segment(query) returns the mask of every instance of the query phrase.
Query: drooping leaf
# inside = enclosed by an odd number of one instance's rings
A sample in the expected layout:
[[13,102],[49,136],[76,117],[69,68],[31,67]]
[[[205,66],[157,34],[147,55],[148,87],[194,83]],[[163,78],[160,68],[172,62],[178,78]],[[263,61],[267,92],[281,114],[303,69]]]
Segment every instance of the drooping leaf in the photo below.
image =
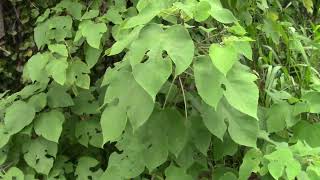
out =
[[86,12],[85,12],[81,18],[81,20],[91,19],[97,17],[99,15],[99,11],[97,10],[90,10]]
[[68,55],[68,51],[66,45],[62,44],[51,44],[47,46],[49,47],[48,48],[51,52],[56,53],[62,56],[67,57]]
[[311,124],[305,121],[302,121],[297,124],[297,125],[293,127],[293,133],[296,138],[302,141],[306,141],[305,142],[312,147],[319,147],[320,145],[318,138],[320,134],[320,125],[319,123]]
[[129,29],[140,25],[144,25],[148,23],[149,22],[161,12],[161,10],[165,9],[167,6],[167,0],[164,0],[166,1],[153,3],[146,4],[144,8],[139,12],[139,14],[130,18],[124,23],[123,28]]
[[192,176],[188,175],[184,169],[177,167],[171,164],[166,170],[165,172],[166,176],[166,179],[169,180],[191,180],[193,179]]
[[224,135],[227,129],[227,125],[226,125],[224,120],[223,115],[217,112],[211,107],[205,104],[202,105],[202,110],[201,114],[203,121],[205,125],[211,133],[217,137],[221,140],[223,140]]
[[50,141],[52,141],[58,143],[62,130],[62,126],[65,120],[64,114],[56,110],[53,110],[49,112],[44,112],[39,115],[39,116],[35,121],[34,128],[37,135],[41,136]]
[[42,110],[47,104],[47,95],[44,93],[40,93],[38,94],[37,94],[33,96],[29,99],[28,104],[32,105],[34,108],[36,112],[38,112]]
[[286,175],[288,179],[293,179],[299,174],[301,170],[301,166],[299,162],[295,159],[292,153],[289,148],[280,148],[270,154],[263,156],[271,162],[268,165],[268,167],[269,171],[273,178],[277,179],[281,177],[284,173],[285,170],[286,174]]
[[118,140],[118,139],[122,133],[126,126],[127,121],[127,117],[125,112],[126,110],[121,107],[115,106],[108,106],[103,112],[101,116],[101,121],[100,121],[102,129],[103,137],[103,142],[114,141]]
[[[154,104],[152,99],[139,84],[138,85],[130,72],[123,71],[123,72],[120,71],[110,84],[107,90],[105,98],[105,103],[111,103],[115,101],[113,100],[118,100],[118,104],[115,106],[119,109],[125,110],[121,113],[126,114],[130,122],[134,129],[136,129],[142,125],[148,119],[151,114],[153,110]],[[119,120],[115,119],[113,120],[116,122]],[[120,117],[122,117],[121,115],[117,115]],[[102,129],[106,129],[103,126]],[[119,110],[116,111],[120,113]],[[117,117],[115,114],[114,117]],[[134,96],[131,95],[134,94]],[[113,127],[108,127],[111,128]]]
[[75,42],[80,40],[80,38],[84,37],[90,46],[94,48],[99,49],[100,47],[100,42],[103,35],[107,30],[107,28],[106,24],[102,23],[96,23],[90,20],[85,20],[80,23],[79,28],[77,32],[74,40]]
[[53,16],[53,17],[45,21],[37,26],[34,30],[34,34],[35,42],[37,46],[40,50],[43,46],[47,44],[51,44],[51,41],[54,40],[58,42],[64,42],[66,37],[67,38],[68,38],[72,36],[71,32],[72,28],[72,18],[69,16]]
[[54,7],[54,11],[55,10],[59,12],[65,10],[76,19],[79,20],[81,19],[82,9],[85,7],[82,4],[76,1],[68,0],[64,0],[62,1]]
[[98,61],[102,52],[102,50],[94,48],[90,46],[85,46],[85,60],[89,68],[92,68]]
[[118,39],[112,46],[109,51],[109,53],[108,55],[110,56],[118,54],[122,51],[123,51],[123,49],[128,47],[138,36],[140,32],[143,27],[144,26],[138,26],[135,28],[126,35],[120,36],[121,39]]
[[254,149],[250,149],[245,155],[243,159],[243,161],[240,167],[239,174],[239,180],[247,180],[250,176],[252,172],[257,173],[260,169],[259,165],[260,165],[262,159],[262,155],[261,151]]
[[[247,146],[252,147],[256,147],[256,142],[258,135],[258,122],[253,118],[236,110],[229,104],[224,100],[219,103],[217,110],[216,110],[206,105],[202,107],[201,111],[204,123],[209,130],[216,136],[222,140],[227,127],[225,123],[228,122],[228,131],[230,136],[232,140],[238,144]],[[219,124],[216,123],[219,122]]]
[[221,4],[220,0],[202,0],[209,3],[211,7],[210,14],[213,18],[222,23],[229,24],[227,23],[232,23],[236,21],[236,19],[230,10],[223,8],[222,4]]
[[78,180],[79,179],[94,179],[94,180],[99,178],[101,175],[103,171],[101,169],[95,170],[97,171],[92,171],[91,169],[99,164],[99,161],[91,157],[85,156],[78,159],[78,163],[76,168],[75,170],[75,174]]
[[222,46],[218,44],[213,44],[210,46],[209,53],[210,57],[212,61],[212,62],[217,69],[226,76],[229,71],[238,60],[238,54],[236,50],[234,47],[230,45],[226,45]]
[[47,81],[48,77],[47,73],[45,69],[45,68],[47,64],[51,58],[51,56],[49,53],[45,53],[41,54],[42,53],[37,53],[37,54],[33,56],[30,58],[25,66],[24,73],[27,73],[31,80],[34,82],[34,81],[43,82]]
[[225,77],[215,68],[207,57],[203,57],[198,59],[195,63],[194,67],[194,71],[196,86],[198,90],[199,94],[205,102],[215,108],[216,108],[223,94],[226,99],[234,108],[242,112],[255,118],[257,118],[257,111],[258,103],[259,91],[257,87],[254,82],[256,80],[256,76],[248,72],[248,68],[238,63],[234,65],[226,77]]
[[[139,38],[132,43],[129,49],[128,55],[131,65],[133,69],[133,74],[138,83],[154,98],[157,93],[168,78],[171,73],[171,64],[167,61],[163,60],[163,52],[165,51],[170,59],[174,62],[176,66],[176,70],[175,74],[178,75],[185,71],[191,63],[193,58],[194,52],[194,46],[189,34],[183,26],[177,25],[171,27],[164,31],[159,25],[155,24],[151,24],[143,28],[139,34]],[[145,54],[148,56],[148,61],[145,63],[141,63]],[[159,40],[155,42],[154,39],[154,34],[158,34]],[[152,71],[155,73],[145,77],[145,73]],[[157,66],[157,70],[155,70],[155,66]]]
[[47,64],[46,69],[47,73],[52,76],[52,77],[55,81],[61,85],[65,85],[64,84],[66,81],[66,71],[68,67],[68,62],[63,58],[59,59],[53,59]]
[[238,150],[238,145],[231,139],[229,135],[225,134],[223,140],[216,138],[214,138],[212,142],[213,146],[213,157],[215,161],[221,160],[223,157],[229,155],[229,156],[233,156]]
[[199,151],[205,155],[206,155],[210,145],[211,139],[211,134],[206,128],[200,116],[195,116],[190,118],[192,124],[190,130],[191,128],[191,140]]
[[74,103],[70,95],[67,93],[65,88],[64,87],[57,84],[50,86],[47,96],[48,106],[52,108],[62,107],[66,107],[74,105]]
[[95,147],[101,148],[103,139],[102,137],[101,128],[99,121],[98,122],[97,118],[89,118],[89,119],[82,121],[78,122],[75,128],[75,135],[79,142],[81,144],[86,147],[90,146],[89,145],[89,144]]
[[232,68],[230,72],[227,76],[227,81],[223,83],[225,83],[226,90],[224,91],[224,95],[229,103],[231,105],[236,109],[248,115],[257,119],[257,111],[259,94],[259,90],[257,86],[254,82],[257,78],[254,74],[250,73],[248,68],[239,63],[240,64],[236,64],[234,68]]
[[9,134],[13,134],[17,133],[23,129],[25,127],[31,123],[35,116],[35,111],[34,107],[29,105],[23,101],[19,101],[21,100],[14,102],[11,106],[6,109],[6,111],[4,121],[4,125],[5,129]]
[[75,98],[73,98],[74,106],[71,107],[72,112],[78,115],[90,115],[97,114],[101,111],[99,111],[99,106],[98,99],[97,101],[90,90],[80,90]]
[[223,96],[223,89],[221,88],[221,84],[224,78],[223,77],[221,73],[216,70],[214,69],[216,69],[212,64],[208,56],[202,56],[195,61],[194,65],[194,69],[195,81],[198,92],[202,99],[209,105],[216,108],[220,100]]
[[1,172],[0,176],[1,178],[7,180],[13,179],[18,180],[24,180],[25,178],[24,174],[23,173],[19,168],[15,167],[11,167],[11,168],[2,174]]
[[48,175],[53,165],[54,160],[55,159],[51,157],[55,157],[57,153],[58,148],[56,143],[46,140],[40,137],[35,139],[29,140],[23,144],[24,159],[29,166],[33,168],[39,173],[43,174]]

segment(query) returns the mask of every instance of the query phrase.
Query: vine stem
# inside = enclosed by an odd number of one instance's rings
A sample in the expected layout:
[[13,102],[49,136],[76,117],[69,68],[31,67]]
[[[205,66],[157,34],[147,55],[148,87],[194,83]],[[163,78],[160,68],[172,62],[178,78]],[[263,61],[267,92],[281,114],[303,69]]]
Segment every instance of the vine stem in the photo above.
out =
[[171,84],[167,93],[167,95],[164,102],[162,109],[166,108],[165,107],[170,93],[174,82],[177,76],[174,76],[174,77]]
[[179,76],[179,81],[181,88],[183,96],[184,103],[185,113],[186,120],[188,120],[187,110],[187,106],[185,93],[183,85],[180,77]]

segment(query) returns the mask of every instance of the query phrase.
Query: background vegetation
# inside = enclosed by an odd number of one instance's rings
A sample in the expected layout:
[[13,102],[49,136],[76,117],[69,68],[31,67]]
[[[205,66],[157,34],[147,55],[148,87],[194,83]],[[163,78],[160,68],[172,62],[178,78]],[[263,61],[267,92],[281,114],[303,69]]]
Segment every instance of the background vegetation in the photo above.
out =
[[251,179],[287,179],[320,180],[320,127],[319,120],[320,106],[319,51],[320,45],[319,4],[318,0],[140,0],[6,0],[0,2],[0,98],[0,179],[92,179],[111,180],[134,179],[173,180],[212,179],[216,180]]

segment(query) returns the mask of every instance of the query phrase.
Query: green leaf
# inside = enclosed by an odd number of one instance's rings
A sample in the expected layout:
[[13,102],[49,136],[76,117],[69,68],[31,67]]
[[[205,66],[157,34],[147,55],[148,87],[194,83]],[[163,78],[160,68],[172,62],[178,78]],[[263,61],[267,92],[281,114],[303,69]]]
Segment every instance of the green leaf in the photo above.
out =
[[228,24],[229,23],[233,23],[237,21],[236,19],[230,10],[224,8],[220,9],[211,8],[211,12],[210,13],[213,18],[222,23]]
[[97,118],[92,118],[87,120],[78,122],[75,128],[75,135],[79,142],[81,144],[86,147],[88,147],[89,144],[95,147],[100,148],[102,147],[103,143],[103,138],[102,136],[100,123]]
[[100,121],[102,129],[103,137],[103,142],[105,143],[109,141],[113,142],[114,141],[118,140],[126,126],[127,121],[127,117],[125,113],[123,112],[127,111],[121,107],[113,106],[108,106],[103,112],[101,116],[101,121]]
[[236,50],[238,54],[245,56],[247,59],[252,60],[252,49],[250,43],[251,39],[246,37],[239,38],[237,37],[232,36],[230,37],[229,37],[224,40],[226,44],[230,45],[231,46]]
[[221,5],[220,0],[201,0],[207,2],[211,5],[211,8],[210,13],[213,18],[222,23],[224,23],[226,24],[235,22],[237,20],[234,16],[230,10],[223,8],[222,3]]
[[267,116],[266,123],[268,132],[272,133],[273,132],[278,132],[286,128],[292,127],[294,125],[299,121],[300,121],[300,116],[298,115],[304,112],[309,112],[308,105],[308,104],[301,102],[299,102],[293,105],[291,105],[286,102],[280,102],[274,104],[270,107],[266,113],[266,118]]
[[161,12],[161,10],[165,8],[163,5],[163,3],[151,3],[148,5],[139,12],[139,14],[130,18],[126,21],[124,23],[123,28],[127,29],[136,27],[137,26],[146,24],[149,22],[156,16]]
[[56,143],[49,141],[39,137],[39,138],[34,139],[26,141],[23,145],[24,159],[29,166],[33,168],[39,173],[43,174],[48,175],[53,165],[54,160],[55,159],[51,157],[56,157],[57,152],[58,148]]
[[207,20],[210,15],[210,4],[208,2],[204,1],[201,1],[196,5],[194,13],[194,18],[196,21],[201,22]]
[[75,61],[70,62],[67,71],[67,80],[66,84],[74,84],[84,89],[89,89],[90,85],[90,77],[88,74],[90,73],[90,69],[87,64],[79,60],[75,60]]
[[110,21],[115,24],[121,24],[123,21],[122,17],[119,12],[117,8],[116,10],[116,8],[112,6],[112,7],[109,8],[106,14],[106,18]]
[[313,1],[311,0],[302,0],[305,8],[306,8],[309,13],[312,13],[313,11]]
[[[164,31],[160,25],[155,24],[151,24],[143,28],[139,34],[139,38],[132,43],[128,56],[130,60],[132,66],[133,66],[141,62],[147,51],[149,51],[147,54],[150,61],[160,59],[162,59],[163,51],[166,51],[168,55],[176,65],[176,75],[180,74],[188,68],[192,61],[194,54],[194,45],[192,40],[187,30],[183,26],[179,25],[175,25],[170,27]],[[154,36],[156,33],[159,38],[158,41],[154,42]]]
[[102,23],[96,23],[90,20],[85,20],[80,23],[79,28],[77,32],[74,40],[75,42],[79,41],[81,37],[87,38],[86,39],[86,40],[91,47],[98,49],[100,48],[100,42],[103,35],[107,30],[107,28],[106,24]]
[[177,156],[178,156],[183,149],[187,142],[187,134],[185,122],[186,120],[176,109],[172,108],[173,109],[168,109],[163,112],[164,116],[167,121],[165,125],[166,125],[166,127],[162,128],[167,130],[169,148],[170,152]]
[[4,125],[6,130],[9,134],[13,134],[17,133],[23,129],[25,127],[31,123],[35,116],[35,111],[34,107],[29,105],[26,103],[22,101],[16,101],[10,106],[6,109],[6,111],[4,121]]
[[64,58],[60,58],[62,59],[53,59],[47,64],[46,69],[47,73],[52,76],[52,77],[55,81],[61,85],[65,85],[64,84],[66,81],[66,70],[68,67],[68,63],[66,59]]
[[[162,86],[167,80],[171,74],[172,72],[172,66],[171,62],[167,59],[165,60],[161,60],[156,59],[148,61],[142,64],[142,63],[135,65],[133,69],[133,74],[135,79],[150,95],[153,99],[155,102],[155,98],[157,94],[160,90]],[[148,74],[147,76],[145,75]]]
[[78,94],[77,95],[73,100],[74,102],[74,106],[71,107],[72,112],[78,115],[84,115],[84,114],[88,115],[97,114],[100,112],[99,109],[99,103],[95,98],[90,90],[79,90]]
[[64,42],[66,38],[70,38],[72,35],[72,18],[69,16],[53,16],[53,17],[38,25],[34,30],[34,39],[36,44],[39,49],[45,45],[47,44],[51,44],[51,40],[54,40],[58,42]]
[[310,123],[306,121],[302,121],[297,124],[297,125],[293,127],[293,131],[294,137],[295,137],[300,140],[305,142],[312,147],[319,147],[320,145],[319,137],[320,133],[320,124],[318,123],[310,124]]
[[208,56],[201,56],[195,61],[194,66],[194,73],[196,86],[199,94],[203,100],[205,102],[209,105],[216,108],[220,100],[223,96],[223,90],[220,85],[222,82],[224,78],[222,74],[213,66]]
[[81,18],[81,20],[91,19],[97,17],[99,15],[99,11],[97,10],[90,10],[86,12],[85,13]]
[[100,169],[97,170],[93,172],[91,169],[95,167],[99,164],[99,161],[91,157],[86,156],[79,158],[77,166],[75,170],[75,174],[78,180],[86,179],[97,179],[102,175],[103,171]]
[[243,113],[247,114],[248,115],[257,119],[257,111],[259,95],[259,90],[257,86],[254,82],[258,78],[253,74],[249,72],[249,68],[239,63],[238,63],[231,70],[227,76],[227,82],[225,82],[226,90],[224,91],[224,95],[229,103],[231,105],[236,109]]
[[87,74],[81,74],[77,76],[76,85],[81,88],[85,89],[89,89],[90,87],[90,76]]
[[102,50],[94,48],[90,46],[86,45],[84,49],[85,56],[85,60],[89,68],[92,68],[98,61],[102,52]]
[[251,150],[247,151],[243,159],[243,161],[240,167],[239,172],[239,180],[247,180],[253,172],[256,173],[260,170],[259,164],[260,165],[262,159],[262,155],[261,151],[254,149],[249,149]]
[[257,118],[257,111],[258,103],[259,91],[254,81],[256,80],[256,76],[248,72],[248,68],[243,65],[239,63],[235,64],[230,71],[226,78],[212,65],[207,57],[200,57],[195,63],[194,67],[194,71],[196,86],[199,94],[204,101],[212,107],[217,108],[217,105],[222,97],[222,93],[227,100],[233,107],[242,112],[255,118]]
[[[192,41],[188,33],[185,28],[179,25],[172,26],[165,31],[157,24],[152,24],[143,28],[140,33],[139,38],[132,43],[129,50],[128,55],[128,59],[129,59],[133,69],[133,74],[138,83],[148,92],[153,99],[170,75],[171,73],[171,63],[163,59],[163,51],[166,51],[168,55],[176,65],[176,75],[180,74],[188,68],[192,61],[194,53],[194,46]],[[141,63],[146,53],[148,57],[148,61],[144,63]],[[154,34],[158,34],[159,40],[155,42],[154,39]],[[146,72],[147,73],[151,71],[154,72],[149,76],[145,76]]]
[[[135,28],[127,34],[125,35],[124,33],[121,37],[120,35],[120,39],[117,40],[117,42],[115,42],[109,50],[106,51],[106,53],[109,56],[115,55],[120,53],[121,52],[131,44],[138,36],[140,32],[143,27],[144,26],[138,26]],[[109,53],[107,53],[107,51],[109,51]]]
[[24,174],[23,173],[19,168],[15,167],[11,167],[10,169],[6,171],[3,175],[0,174],[1,179],[8,180],[14,179],[17,180],[24,180],[25,178]]
[[34,127],[36,134],[43,137],[48,140],[58,143],[62,130],[62,126],[65,120],[63,113],[60,113],[62,112],[55,110],[51,110],[53,111],[41,113],[37,119],[35,121]]
[[224,135],[227,129],[227,125],[226,125],[222,114],[221,114],[216,111],[211,107],[205,104],[203,104],[201,108],[201,115],[203,119],[203,121],[205,125],[211,133],[217,137],[221,140],[223,140]]
[[223,140],[216,138],[214,138],[212,142],[213,148],[213,157],[215,161],[221,160],[224,158],[222,157],[228,156],[226,155],[233,156],[238,150],[238,145],[234,142],[232,140],[229,135],[225,134]]
[[47,95],[44,93],[41,93],[37,94],[33,96],[29,99],[28,104],[32,105],[35,109],[36,112],[40,112],[47,104]]
[[68,55],[68,51],[66,45],[62,44],[51,44],[47,46],[49,47],[48,48],[51,52],[56,53],[62,56],[67,57]]
[[[106,93],[105,98],[105,103],[113,103],[117,98],[118,102],[116,107],[124,110],[122,113],[126,114],[131,124],[135,130],[143,124],[148,119],[151,114],[153,110],[154,104],[152,99],[136,82],[130,72],[123,71],[118,72],[116,77],[111,81]],[[118,117],[123,117],[119,113]],[[122,121],[120,120],[114,119],[114,121]],[[102,127],[103,130],[106,127]],[[114,117],[117,117],[115,114]],[[134,96],[131,95],[134,94]],[[119,112],[121,111],[116,111]],[[113,127],[108,127],[111,128]]]
[[2,148],[9,142],[10,138],[11,135],[7,132],[3,124],[4,123],[0,123],[0,148]]
[[128,126],[117,143],[117,148],[123,152],[121,154],[113,153],[110,158],[108,168],[105,174],[114,175],[120,175],[124,178],[130,178],[135,177],[143,171],[146,166],[151,171],[167,161],[169,153],[170,152],[178,156],[187,142],[187,131],[184,118],[182,116],[176,109],[167,109],[163,110],[155,110],[147,122],[134,132]]
[[[230,136],[232,140],[238,144],[251,147],[256,147],[256,142],[258,134],[258,122],[253,118],[240,112],[233,108],[224,100],[219,103],[217,110],[215,110],[205,105],[201,108],[201,112],[203,119],[204,123],[211,133],[216,136],[222,140],[223,139],[224,131],[226,130],[226,126],[225,121],[229,122],[228,123],[228,131]],[[219,122],[219,124],[216,123]]]
[[75,105],[71,97],[67,92],[66,94],[66,89],[63,87],[59,85],[55,84],[49,88],[49,90],[47,94],[48,100],[47,98],[49,107],[54,108],[63,107],[67,107]]
[[286,126],[286,122],[289,117],[290,119],[291,114],[290,107],[287,103],[282,103],[280,104],[273,104],[268,111],[266,115],[267,115],[267,118],[266,123],[268,132],[272,133],[273,132],[277,132],[283,130]]
[[45,68],[47,64],[51,58],[51,55],[48,53],[40,54],[42,53],[37,53],[37,54],[33,56],[30,58],[25,66],[24,71],[25,71],[24,73],[28,72],[27,73],[32,81],[45,82],[48,78],[47,72],[46,72]]
[[238,54],[236,50],[233,46],[227,44],[227,45],[222,46],[218,44],[213,44],[210,46],[209,53],[210,57],[212,61],[212,62],[217,69],[226,76],[227,74],[233,66],[238,60],[239,59]]
[[300,163],[296,160],[295,160],[293,155],[289,148],[285,147],[283,148],[279,148],[275,151],[270,154],[264,156],[264,157],[271,162],[268,165],[268,167],[269,171],[273,178],[277,179],[281,177],[283,174],[284,169],[288,178],[289,179],[293,179],[297,176],[298,176],[301,171],[301,167]]
[[310,112],[313,113],[320,113],[320,102],[319,104],[320,98],[320,93],[318,92],[312,91],[307,93],[302,96],[302,100],[305,100],[308,104],[310,107]]
[[191,180],[193,179],[192,176],[188,175],[184,169],[177,167],[171,164],[165,171],[166,179],[167,180]]
[[207,152],[209,148],[211,140],[211,136],[210,132],[206,129],[206,127],[203,122],[200,116],[194,116],[190,118],[192,124],[190,128],[191,132],[190,131],[191,136],[191,140],[194,144],[195,146],[202,154],[207,155]]
[[79,20],[81,19],[82,9],[85,7],[82,4],[76,1],[66,0],[64,0],[62,1],[54,7],[54,11],[55,10],[59,12],[63,10],[65,10],[72,15],[75,19]]

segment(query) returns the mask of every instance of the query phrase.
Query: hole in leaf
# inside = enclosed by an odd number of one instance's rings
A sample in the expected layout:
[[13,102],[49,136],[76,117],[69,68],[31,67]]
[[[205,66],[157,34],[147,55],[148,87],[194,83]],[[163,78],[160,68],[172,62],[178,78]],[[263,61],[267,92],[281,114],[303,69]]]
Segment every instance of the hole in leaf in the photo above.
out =
[[226,87],[225,84],[221,84],[220,88],[221,87],[224,91],[226,91]]

